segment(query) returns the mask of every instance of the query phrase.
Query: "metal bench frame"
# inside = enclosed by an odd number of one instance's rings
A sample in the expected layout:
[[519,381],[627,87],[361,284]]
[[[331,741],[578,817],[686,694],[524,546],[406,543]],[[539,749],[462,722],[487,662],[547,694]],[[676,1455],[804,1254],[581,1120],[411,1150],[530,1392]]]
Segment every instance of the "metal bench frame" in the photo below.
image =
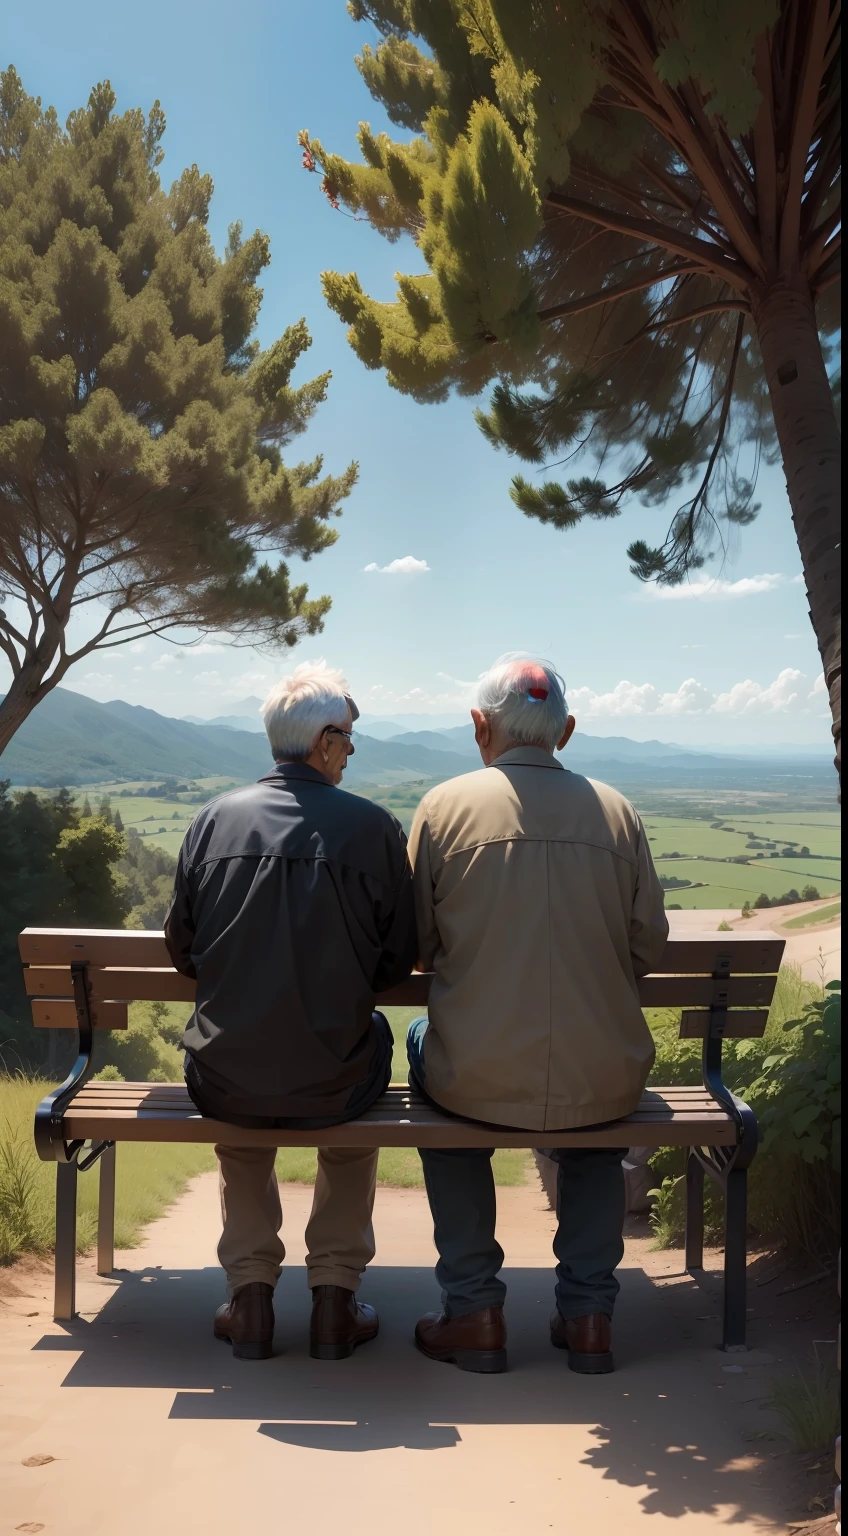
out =
[[[687,1271],[695,1275],[703,1269],[705,1175],[721,1187],[724,1194],[724,1310],[721,1348],[730,1351],[746,1349],[746,1295],[747,1171],[756,1152],[759,1134],[754,1111],[727,1088],[722,1079],[722,1044],[727,1033],[758,1034],[766,1025],[762,1013],[762,1028],[734,1028],[743,1015],[731,1011],[728,999],[734,956],[745,953],[735,944],[716,942],[716,948],[728,951],[717,955],[705,1026],[691,1032],[703,1036],[702,1073],[704,1088],[732,1121],[736,1134],[735,1144],[690,1146],[686,1157],[685,1260]],[[81,1139],[67,1139],[64,1115],[94,1072],[95,1023],[88,960],[70,961],[79,1054],[66,1081],[43,1099],[36,1110],[34,1131],[39,1158],[57,1163],[54,1318],[65,1321],[75,1317],[77,1177],[100,1162],[97,1244],[97,1274],[110,1275],[114,1267],[116,1142],[120,1137],[88,1143]],[[383,1005],[425,1000],[430,978],[418,975],[377,1001]],[[525,1140],[544,1141],[547,1146],[579,1143],[580,1131],[557,1134],[545,1131],[517,1133]],[[487,1126],[479,1144],[515,1144],[516,1132]],[[294,1144],[290,1132],[274,1132],[278,1146]],[[449,1123],[471,1130],[476,1123],[457,1119]],[[620,1124],[625,1141],[627,1120],[610,1123],[609,1131]],[[656,1148],[669,1144],[659,1131]],[[448,1138],[438,1143],[429,1138],[429,1144],[453,1145]],[[757,936],[781,945],[773,935]],[[682,1035],[689,1034],[685,1013]]]

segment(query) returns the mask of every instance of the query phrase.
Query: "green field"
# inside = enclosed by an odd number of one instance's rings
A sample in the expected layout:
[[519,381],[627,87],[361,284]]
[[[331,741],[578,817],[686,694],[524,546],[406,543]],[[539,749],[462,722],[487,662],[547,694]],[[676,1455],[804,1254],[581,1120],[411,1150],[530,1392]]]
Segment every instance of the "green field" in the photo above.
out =
[[[841,895],[840,822],[838,810],[763,809],[770,797],[750,795],[756,810],[728,797],[726,814],[713,795],[701,803],[692,795],[668,793],[657,807],[655,795],[643,819],[660,876],[675,876],[690,882],[685,888],[667,890],[667,903],[686,909],[734,908],[755,900],[762,891],[772,899],[810,884],[825,898]],[[119,810],[124,827],[134,829],[148,846],[160,848],[175,858],[190,823],[205,799],[235,786],[230,779],[189,780],[178,792],[150,796],[146,784],[112,784],[83,787],[73,793],[80,808],[87,797],[94,812],[107,795],[113,814]],[[417,804],[430,785],[428,781],[367,790],[368,797],[388,807],[408,829]],[[745,863],[727,862],[745,858]],[[787,857],[788,848],[797,856]]]
[[[674,877],[691,882],[688,887],[667,890],[666,901],[687,909],[715,909],[741,907],[746,900],[752,903],[761,892],[774,899],[794,888],[800,892],[807,885],[815,886],[822,897],[841,895],[840,824],[837,812],[772,812],[714,815],[710,819],[649,814],[644,821],[659,876]],[[788,848],[798,852],[796,857],[785,856]],[[745,863],[726,862],[744,857]]]

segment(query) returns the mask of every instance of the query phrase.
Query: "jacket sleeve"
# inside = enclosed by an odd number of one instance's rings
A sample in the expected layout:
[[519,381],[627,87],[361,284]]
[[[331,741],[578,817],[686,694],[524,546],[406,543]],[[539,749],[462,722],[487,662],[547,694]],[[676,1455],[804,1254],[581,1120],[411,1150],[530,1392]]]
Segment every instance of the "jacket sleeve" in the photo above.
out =
[[195,928],[191,907],[191,896],[186,866],[186,843],[184,842],[179,855],[172,898],[165,920],[164,929],[166,946],[177,971],[191,978],[197,977],[191,957]]
[[381,953],[374,980],[375,991],[387,990],[408,977],[415,964],[417,946],[411,869],[408,860],[406,839],[401,827],[397,823],[398,855],[396,861],[395,882],[391,901],[380,925]]
[[630,950],[635,976],[639,978],[649,973],[659,963],[666,945],[669,929],[664,903],[664,893],[655,869],[648,841],[641,822],[637,816],[637,872],[630,926]]
[[440,945],[440,941],[435,912],[435,886],[438,863],[438,855],[433,836],[428,801],[427,796],[418,807],[410,833],[409,854],[412,867],[418,940],[417,965],[421,971],[431,970]]

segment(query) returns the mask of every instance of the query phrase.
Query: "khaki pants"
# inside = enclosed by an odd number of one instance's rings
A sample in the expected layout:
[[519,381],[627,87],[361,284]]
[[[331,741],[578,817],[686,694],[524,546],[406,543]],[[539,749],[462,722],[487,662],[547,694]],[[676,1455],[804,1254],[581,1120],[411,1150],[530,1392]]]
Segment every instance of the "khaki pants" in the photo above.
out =
[[[306,1230],[308,1287],[330,1284],[358,1291],[363,1272],[375,1253],[372,1219],[378,1156],[377,1148],[318,1148],[318,1167],[311,1214]],[[219,1145],[214,1148],[219,1161],[223,1231],[217,1254],[226,1274],[228,1295],[253,1281],[276,1285],[286,1251],[279,1234],[283,1219],[273,1148],[242,1148]]]

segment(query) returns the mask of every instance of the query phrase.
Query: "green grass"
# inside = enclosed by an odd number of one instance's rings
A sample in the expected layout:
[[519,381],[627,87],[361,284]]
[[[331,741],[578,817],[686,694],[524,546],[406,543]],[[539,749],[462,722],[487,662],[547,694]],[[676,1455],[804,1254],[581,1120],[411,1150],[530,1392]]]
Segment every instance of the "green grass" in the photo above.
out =
[[787,1435],[794,1449],[799,1452],[818,1451],[831,1451],[840,1429],[840,1399],[838,1378],[835,1372],[816,1357],[810,1370],[799,1369],[795,1375],[775,1382],[768,1404],[783,1418],[787,1428]]
[[830,921],[841,916],[841,900],[826,907],[819,908],[792,919],[786,920],[783,926],[790,929],[799,929]]
[[[423,1188],[424,1181],[418,1152],[414,1149],[400,1148],[385,1148],[380,1151],[378,1166],[378,1184],[384,1187],[399,1188]],[[317,1166],[317,1152],[310,1148],[291,1148],[278,1151],[276,1166],[278,1178],[283,1182],[313,1184]],[[516,1150],[499,1150],[494,1154],[493,1165],[496,1183],[499,1187],[524,1185],[528,1180],[531,1166],[530,1151]]]
[[[54,1244],[55,1164],[42,1163],[35,1154],[32,1131],[34,1110],[47,1085],[35,1079],[0,1077],[0,1263],[23,1251],[48,1251]],[[190,1178],[215,1166],[212,1148],[204,1146],[122,1144],[117,1155],[116,1247],[129,1248],[138,1245],[143,1227],[158,1216],[181,1194]],[[77,1242],[79,1252],[87,1250],[96,1238],[98,1175],[96,1168],[79,1179]]]

